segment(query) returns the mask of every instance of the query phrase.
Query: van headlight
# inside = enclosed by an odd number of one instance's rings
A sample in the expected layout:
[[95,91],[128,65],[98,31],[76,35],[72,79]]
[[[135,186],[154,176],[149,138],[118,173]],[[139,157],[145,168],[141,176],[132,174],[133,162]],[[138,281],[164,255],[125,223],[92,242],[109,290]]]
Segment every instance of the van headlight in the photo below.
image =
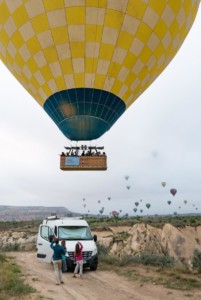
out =
[[92,250],[92,256],[96,255],[97,253],[97,248],[94,248],[93,252]]

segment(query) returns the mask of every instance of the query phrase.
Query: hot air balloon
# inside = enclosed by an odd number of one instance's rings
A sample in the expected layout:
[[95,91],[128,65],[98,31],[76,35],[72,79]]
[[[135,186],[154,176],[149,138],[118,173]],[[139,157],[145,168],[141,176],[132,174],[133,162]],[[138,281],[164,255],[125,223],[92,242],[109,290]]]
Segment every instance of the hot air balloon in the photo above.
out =
[[139,204],[139,202],[135,202],[135,206],[138,206]]
[[143,211],[143,209],[140,209],[140,213],[144,212]]
[[101,200],[98,200],[99,205],[101,202]]
[[187,204],[187,200],[184,200],[184,204]]
[[161,184],[164,188],[166,186],[166,182],[161,182]]
[[127,174],[124,178],[126,179],[124,180],[128,180],[129,178],[129,176]]
[[[160,74],[174,57],[181,46],[193,23],[201,0],[192,0],[174,1],[170,0],[150,1],[136,1],[131,0],[123,1],[75,1],[49,1],[45,0],[37,1],[14,1],[0,0],[0,57],[3,62],[24,87],[42,107],[66,137],[73,141],[89,141],[97,139],[110,129],[125,111],[150,85]],[[78,164],[78,159],[71,162]]]
[[130,187],[130,186],[126,186],[126,187],[129,191]]
[[170,193],[174,196],[176,195],[177,191],[175,188],[171,188],[173,189],[170,189]]
[[118,217],[119,213],[116,211],[112,211],[111,213],[113,217]]
[[134,208],[133,211],[136,212],[137,212],[137,208]]
[[108,200],[111,200],[111,197],[108,197]]
[[146,206],[148,209],[151,207],[151,204],[147,203]]
[[170,206],[171,202],[171,201],[167,201],[167,202]]

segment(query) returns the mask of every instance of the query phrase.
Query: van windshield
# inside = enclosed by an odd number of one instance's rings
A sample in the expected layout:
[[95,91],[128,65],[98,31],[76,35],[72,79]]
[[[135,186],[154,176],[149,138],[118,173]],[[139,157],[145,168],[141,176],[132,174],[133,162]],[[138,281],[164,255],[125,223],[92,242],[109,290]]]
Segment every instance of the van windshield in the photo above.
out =
[[60,226],[58,229],[58,235],[59,239],[72,240],[93,240],[93,238],[90,231],[89,227],[79,226]]

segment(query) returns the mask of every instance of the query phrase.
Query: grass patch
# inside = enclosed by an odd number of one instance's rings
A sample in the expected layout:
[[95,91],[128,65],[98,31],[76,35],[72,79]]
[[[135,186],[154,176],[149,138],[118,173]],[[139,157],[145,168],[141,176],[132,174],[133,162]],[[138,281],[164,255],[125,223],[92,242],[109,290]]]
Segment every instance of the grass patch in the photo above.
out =
[[146,282],[151,283],[155,285],[161,285],[167,288],[175,290],[188,291],[198,288],[201,288],[201,281],[197,278],[195,274],[191,274],[185,265],[181,267],[181,263],[177,263],[173,258],[156,254],[146,252],[142,253],[138,256],[125,256],[121,258],[118,258],[112,255],[109,255],[106,248],[101,245],[101,249],[99,257],[100,265],[100,269],[106,270],[110,270],[114,271],[121,276],[125,276],[131,280],[140,281],[142,285]]
[[0,280],[0,300],[7,300],[11,298],[11,297],[15,297],[15,299],[21,299],[23,295],[24,296],[34,292],[36,292],[36,290],[24,282],[24,279],[21,273],[20,267],[16,265],[17,264],[11,262],[5,255],[4,253],[0,253],[0,275],[1,273]]

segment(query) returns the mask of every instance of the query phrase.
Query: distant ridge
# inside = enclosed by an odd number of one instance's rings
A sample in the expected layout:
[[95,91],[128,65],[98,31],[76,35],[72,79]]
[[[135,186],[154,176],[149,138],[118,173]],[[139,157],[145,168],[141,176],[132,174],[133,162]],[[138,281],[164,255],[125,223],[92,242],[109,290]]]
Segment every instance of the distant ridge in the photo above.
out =
[[10,206],[0,205],[0,221],[25,221],[45,219],[47,217],[53,215],[57,215],[58,217],[73,216],[78,216],[81,214],[72,212],[65,207],[58,207],[50,206],[52,207],[40,206]]

